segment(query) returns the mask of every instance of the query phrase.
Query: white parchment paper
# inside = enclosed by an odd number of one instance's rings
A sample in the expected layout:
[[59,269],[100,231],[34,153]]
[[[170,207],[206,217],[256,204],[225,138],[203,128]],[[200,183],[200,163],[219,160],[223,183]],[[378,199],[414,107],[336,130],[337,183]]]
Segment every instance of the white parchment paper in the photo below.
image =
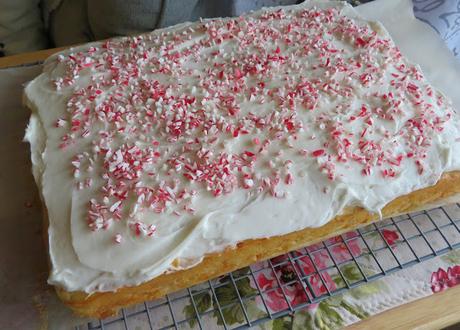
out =
[[436,32],[431,27],[415,18],[411,0],[378,0],[359,6],[356,9],[362,16],[370,20],[378,20],[384,25],[404,55],[414,62],[419,64],[430,82],[444,93],[451,98],[456,109],[460,110],[460,61],[456,58]]
[[[21,141],[30,113],[21,106],[21,99],[23,84],[32,79],[41,71],[40,66],[28,66],[0,70],[0,220],[0,329],[35,329],[41,327],[55,329],[70,328],[71,325],[81,324],[86,321],[72,316],[69,310],[58,301],[53,290],[46,285],[47,267],[45,246],[42,242],[41,224],[42,220],[38,195],[31,173],[31,167],[29,159],[29,146]],[[460,64],[440,38],[430,27],[416,20],[413,14],[411,0],[378,0],[356,8],[363,17],[374,20],[379,20],[383,23],[405,55],[415,62],[419,63],[430,81],[452,99],[456,108],[460,110]]]

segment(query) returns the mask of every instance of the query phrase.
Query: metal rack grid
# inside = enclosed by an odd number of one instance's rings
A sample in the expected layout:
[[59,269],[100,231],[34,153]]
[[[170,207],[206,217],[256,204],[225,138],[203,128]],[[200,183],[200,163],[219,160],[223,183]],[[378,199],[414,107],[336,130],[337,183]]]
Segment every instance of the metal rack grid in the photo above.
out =
[[[89,323],[76,329],[132,329],[135,320],[137,327],[152,329],[205,328],[206,319],[213,317],[218,319],[218,327],[225,329],[245,328],[278,318],[358,286],[443,254],[460,247],[460,203],[386,219],[325,241],[228,274],[193,287],[167,296],[159,300],[144,303],[133,308],[123,309],[118,316]],[[257,300],[262,309],[256,318],[251,318],[248,310]],[[282,298],[283,302],[275,307],[269,302],[272,294]],[[272,279],[272,285],[260,285],[258,279],[268,277]],[[318,264],[316,256],[326,256],[327,263]],[[343,274],[352,270],[355,274],[353,282]],[[240,319],[236,324],[228,321],[229,314]],[[328,284],[327,277],[335,276],[335,285]],[[252,283],[253,289],[247,290],[247,283]],[[292,295],[293,290],[297,290],[295,300]],[[386,234],[392,232],[391,238]],[[340,253],[335,253],[338,248]]]

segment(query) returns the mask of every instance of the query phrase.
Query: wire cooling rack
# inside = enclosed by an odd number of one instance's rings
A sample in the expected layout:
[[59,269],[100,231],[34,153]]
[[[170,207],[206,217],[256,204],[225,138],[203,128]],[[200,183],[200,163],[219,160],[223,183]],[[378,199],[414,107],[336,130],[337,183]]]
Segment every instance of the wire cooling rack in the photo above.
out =
[[[383,220],[354,231],[344,234],[314,245],[262,262],[167,296],[159,300],[144,303],[129,309],[123,309],[118,316],[92,322],[76,329],[204,329],[211,319],[217,319],[212,328],[230,329],[251,327],[281,317],[350,289],[446,253],[460,247],[460,203],[429,210],[417,212]],[[259,309],[256,314],[248,312],[257,304]],[[273,296],[277,296],[277,304],[273,303]]]

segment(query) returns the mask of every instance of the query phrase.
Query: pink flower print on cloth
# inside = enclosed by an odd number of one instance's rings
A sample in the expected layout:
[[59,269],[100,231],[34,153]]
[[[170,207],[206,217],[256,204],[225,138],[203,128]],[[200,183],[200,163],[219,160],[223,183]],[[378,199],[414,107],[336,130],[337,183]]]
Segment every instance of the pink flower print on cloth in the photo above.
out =
[[431,287],[433,292],[436,293],[444,290],[448,288],[453,287],[460,283],[460,264],[452,267],[448,267],[447,271],[441,268],[431,274]]

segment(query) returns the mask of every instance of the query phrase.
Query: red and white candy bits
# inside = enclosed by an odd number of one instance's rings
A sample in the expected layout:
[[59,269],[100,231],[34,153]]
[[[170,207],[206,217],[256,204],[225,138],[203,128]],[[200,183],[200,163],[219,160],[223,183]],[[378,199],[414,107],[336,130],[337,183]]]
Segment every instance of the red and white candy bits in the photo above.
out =
[[[277,198],[285,198],[299,177],[295,164],[310,162],[326,180],[334,181],[352,170],[364,179],[395,180],[401,171],[401,163],[408,162],[421,176],[425,171],[427,154],[435,136],[451,118],[451,110],[445,99],[430,87],[417,67],[407,62],[389,38],[365,22],[349,18],[336,9],[268,10],[258,14],[229,19],[210,20],[138,36],[111,40],[56,57],[56,65],[65,73],[52,81],[58,93],[72,91],[65,112],[55,118],[55,129],[63,131],[59,148],[74,155],[70,167],[78,190],[90,189],[93,197],[88,203],[87,222],[92,231],[107,230],[117,221],[127,221],[134,237],[155,237],[157,228],[136,218],[139,212],[166,213],[178,217],[195,214],[194,199],[203,196],[219,198],[241,188],[251,195],[268,193]],[[115,234],[113,240],[118,244],[123,241],[121,234]]]

